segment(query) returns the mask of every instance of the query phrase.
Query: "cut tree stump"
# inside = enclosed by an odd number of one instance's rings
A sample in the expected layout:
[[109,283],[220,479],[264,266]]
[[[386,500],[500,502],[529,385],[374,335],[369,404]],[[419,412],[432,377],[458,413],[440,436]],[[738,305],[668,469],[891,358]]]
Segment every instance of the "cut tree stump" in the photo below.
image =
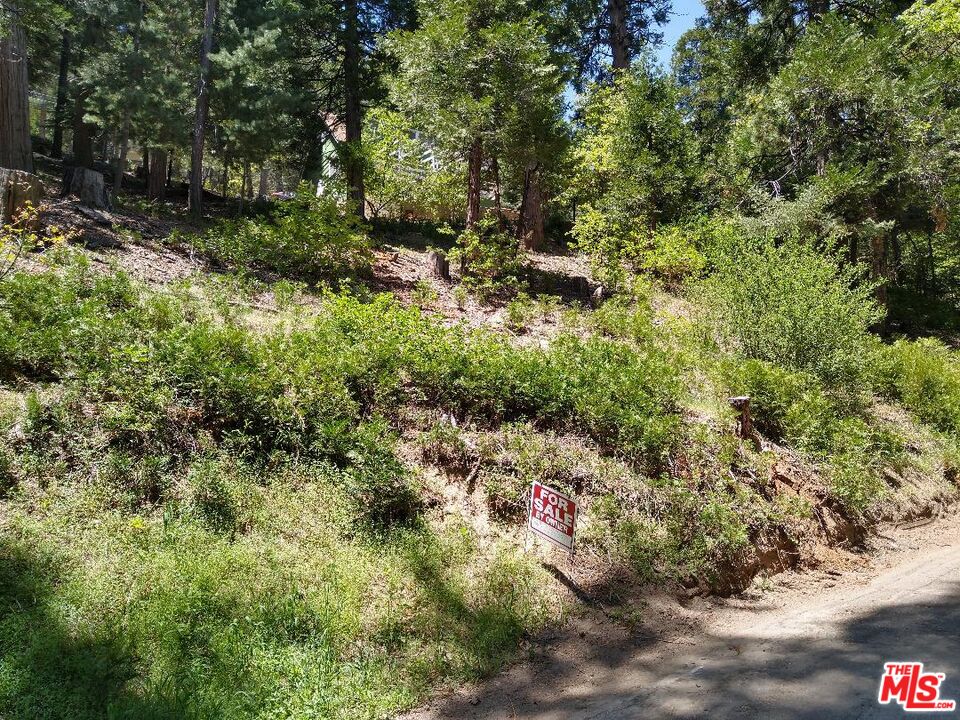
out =
[[6,224],[16,220],[22,210],[29,204],[35,207],[39,206],[42,195],[42,185],[39,177],[23,171],[0,168],[0,224]]
[[739,416],[737,420],[736,435],[741,438],[751,440],[758,451],[762,449],[759,435],[753,427],[750,407],[751,399],[748,395],[728,398],[729,405],[739,412]]
[[102,173],[82,167],[67,168],[64,175],[62,191],[63,196],[72,195],[78,197],[82,205],[93,208],[110,210],[113,206]]
[[427,260],[432,276],[449,283],[451,280],[449,262],[445,256],[441,253],[436,251],[429,251],[427,254]]

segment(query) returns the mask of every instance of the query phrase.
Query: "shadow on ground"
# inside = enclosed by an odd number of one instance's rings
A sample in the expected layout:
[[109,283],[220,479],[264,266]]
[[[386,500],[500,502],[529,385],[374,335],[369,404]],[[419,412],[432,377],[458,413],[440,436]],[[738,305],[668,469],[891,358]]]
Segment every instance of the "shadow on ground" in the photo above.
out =
[[[594,644],[589,654],[569,661],[553,657],[549,663],[530,663],[497,680],[496,692],[484,692],[478,706],[474,695],[453,698],[443,706],[442,718],[549,718],[605,720],[636,718],[781,718],[819,720],[838,718],[901,718],[906,715],[898,705],[879,706],[877,696],[884,661],[924,661],[927,670],[946,673],[940,698],[960,700],[960,583],[952,583],[947,592],[934,602],[897,605],[847,619],[828,639],[815,637],[818,628],[811,624],[808,634],[769,641],[750,636],[702,636],[679,652],[652,639]],[[544,687],[570,689],[557,697],[545,696]],[[591,674],[605,677],[604,686],[590,687]],[[925,717],[953,717],[952,713],[927,713]]]

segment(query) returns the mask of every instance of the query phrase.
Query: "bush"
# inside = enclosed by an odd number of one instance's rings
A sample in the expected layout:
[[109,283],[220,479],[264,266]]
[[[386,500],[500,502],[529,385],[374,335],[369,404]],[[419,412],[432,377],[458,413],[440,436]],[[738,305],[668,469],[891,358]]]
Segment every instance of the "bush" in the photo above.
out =
[[748,394],[751,398],[751,409],[758,431],[773,439],[786,441],[825,465],[832,495],[851,515],[863,515],[885,490],[882,472],[884,468],[901,466],[904,462],[904,441],[879,423],[857,413],[858,409],[825,391],[816,378],[809,374],[791,371],[758,360],[727,364],[725,369],[727,386],[732,394]]
[[898,401],[917,414],[920,419],[945,432],[960,436],[960,366],[949,349],[931,338],[914,342],[901,340],[890,346],[877,347],[872,367],[876,389],[888,397]]
[[782,245],[740,243],[718,258],[716,272],[701,285],[700,298],[722,339],[746,357],[763,360],[794,370],[811,373],[830,386],[857,389],[864,378],[864,359],[868,354],[870,338],[869,329],[881,316],[872,298],[870,286],[862,282],[859,268],[841,266],[839,262],[807,245],[792,241]]
[[239,268],[252,267],[313,280],[340,277],[368,271],[372,261],[370,246],[365,227],[354,215],[343,212],[332,198],[318,197],[304,184],[293,200],[281,203],[271,216],[222,221],[202,235],[184,238],[187,242],[217,261]]
[[486,296],[502,291],[516,292],[520,287],[519,275],[521,271],[521,254],[518,240],[509,233],[500,229],[496,217],[486,216],[478,222],[475,230],[466,230],[459,236],[456,248],[449,254],[450,260],[461,263],[464,284]]

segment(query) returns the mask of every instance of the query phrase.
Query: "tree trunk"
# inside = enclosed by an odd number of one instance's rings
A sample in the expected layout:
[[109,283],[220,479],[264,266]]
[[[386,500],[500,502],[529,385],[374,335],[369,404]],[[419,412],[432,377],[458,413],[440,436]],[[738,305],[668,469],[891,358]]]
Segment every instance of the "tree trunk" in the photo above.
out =
[[[131,116],[130,107],[125,106],[120,136],[119,150],[114,169],[114,195],[118,194],[122,188],[123,176],[126,171],[128,154]],[[134,57],[139,58],[141,43],[141,28],[145,10],[145,4],[141,1],[139,5],[139,12],[134,32],[133,47]],[[138,69],[135,80],[140,80],[140,74]]]
[[[172,188],[173,165],[174,157],[174,151],[172,148],[168,153],[165,184],[168,189]],[[201,186],[202,189],[202,183]]]
[[[888,307],[888,293],[889,271],[887,253],[887,240],[886,233],[878,231],[871,238],[871,278],[877,283],[874,293],[875,300],[885,314]],[[876,330],[882,333],[886,331],[886,317],[884,316],[877,325]]]
[[70,34],[64,30],[62,37],[56,99],[54,114],[54,125],[51,155],[55,158],[62,158],[63,152],[63,133],[66,120],[66,107],[68,95],[68,77],[70,58]]
[[42,197],[42,185],[39,177],[20,170],[0,168],[0,226],[18,220],[21,212],[28,203],[35,207],[39,205]]
[[213,32],[219,7],[219,0],[206,0],[203,37],[201,45],[199,64],[199,77],[192,142],[189,198],[188,205],[192,216],[199,217],[202,213],[202,172],[205,132],[209,109],[210,92],[209,87],[210,57],[213,41]]
[[224,154],[224,160],[223,171],[221,179],[221,196],[226,200],[229,188],[229,180],[230,154],[228,150]]
[[481,139],[475,139],[470,147],[468,166],[468,184],[466,218],[466,226],[468,230],[474,229],[480,218],[480,209],[483,151]]
[[4,8],[9,11],[0,13],[0,21],[7,24],[7,34],[0,39],[0,167],[33,173],[33,165],[30,133],[29,90],[26,35],[19,21],[17,2],[4,2]]
[[267,164],[265,161],[260,168],[257,197],[261,201],[266,199],[268,187],[268,169]]
[[431,275],[436,278],[448,283],[451,281],[449,262],[443,254],[434,250],[427,252],[427,260],[430,270]]
[[86,113],[86,101],[90,94],[90,89],[85,87],[79,90],[75,102],[73,122],[73,164],[77,167],[91,168],[94,164],[93,143],[93,137],[95,126],[84,121],[84,117]]
[[243,165],[243,173],[241,194],[245,196],[247,200],[252,200],[253,192],[252,174],[250,161],[246,160]]
[[164,201],[166,193],[167,155],[166,151],[158,149],[150,149],[149,170],[147,189],[147,199]]
[[607,0],[609,16],[609,44],[612,60],[612,66],[614,70],[620,70],[628,68],[630,64],[630,39],[627,24],[627,11],[626,0]]
[[361,151],[362,113],[360,95],[360,53],[358,0],[345,0],[344,69],[346,160],[345,167],[349,201],[351,208],[362,219],[365,212],[365,196],[363,162]]
[[539,250],[543,245],[545,237],[542,196],[540,184],[540,165],[537,161],[528,165],[524,175],[524,188],[520,214],[521,244],[524,249],[532,251]]

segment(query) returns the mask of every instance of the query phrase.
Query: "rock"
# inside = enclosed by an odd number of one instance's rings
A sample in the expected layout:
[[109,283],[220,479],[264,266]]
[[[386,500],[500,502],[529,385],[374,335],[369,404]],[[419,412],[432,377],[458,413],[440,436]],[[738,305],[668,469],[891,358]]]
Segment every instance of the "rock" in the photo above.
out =
[[64,196],[71,195],[78,197],[82,205],[98,209],[112,209],[111,199],[106,187],[103,174],[99,172],[85,168],[67,168],[64,176],[62,193]]
[[0,168],[0,224],[8,224],[17,218],[22,210],[29,204],[35,207],[39,205],[42,197],[42,185],[39,177],[23,171]]

